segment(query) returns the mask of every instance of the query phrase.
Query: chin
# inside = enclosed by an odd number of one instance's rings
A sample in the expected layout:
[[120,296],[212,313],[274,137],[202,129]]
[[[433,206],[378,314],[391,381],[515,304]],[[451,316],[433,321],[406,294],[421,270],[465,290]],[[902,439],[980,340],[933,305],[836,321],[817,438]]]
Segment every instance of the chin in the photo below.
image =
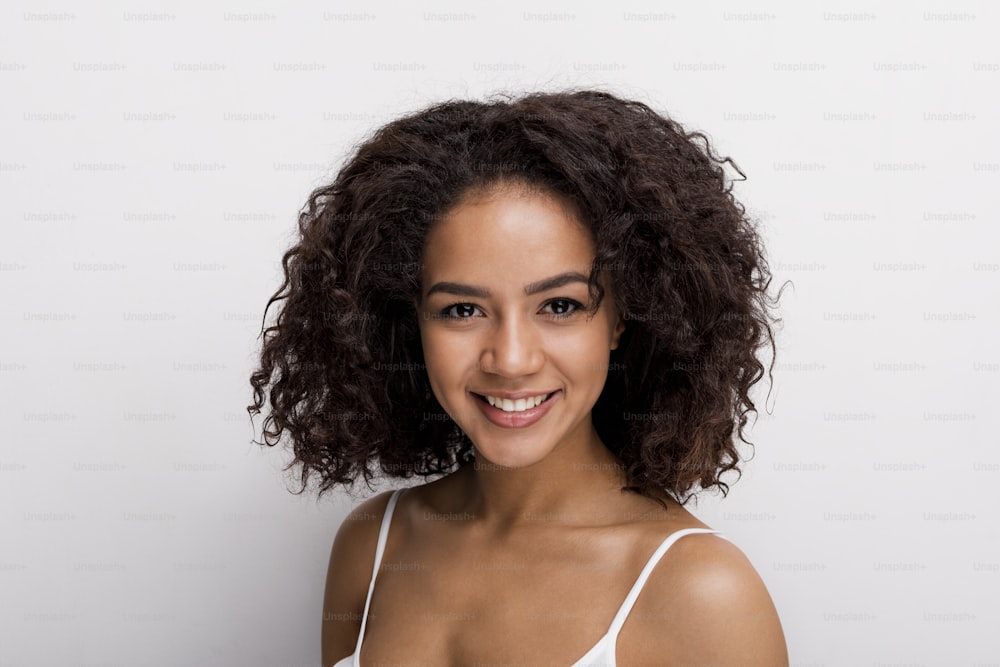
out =
[[519,450],[515,451],[509,448],[502,448],[506,451],[484,450],[476,446],[476,463],[480,466],[497,466],[514,469],[528,467],[538,462],[544,458],[545,454],[541,454]]

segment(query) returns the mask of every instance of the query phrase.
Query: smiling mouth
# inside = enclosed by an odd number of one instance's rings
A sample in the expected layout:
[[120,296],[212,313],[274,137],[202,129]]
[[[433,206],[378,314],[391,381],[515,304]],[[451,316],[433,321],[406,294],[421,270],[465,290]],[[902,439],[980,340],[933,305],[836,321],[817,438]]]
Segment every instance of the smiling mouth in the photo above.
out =
[[521,410],[516,410],[506,411],[499,405],[490,404],[486,396],[470,392],[485,404],[508,413],[517,413],[532,410],[548,402],[560,390],[556,390],[546,395],[542,401],[532,407]]

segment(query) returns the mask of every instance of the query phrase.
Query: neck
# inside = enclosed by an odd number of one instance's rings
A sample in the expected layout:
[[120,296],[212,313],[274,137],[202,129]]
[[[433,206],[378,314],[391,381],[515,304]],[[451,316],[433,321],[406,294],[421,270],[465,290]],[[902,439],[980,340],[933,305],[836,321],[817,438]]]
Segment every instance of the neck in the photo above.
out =
[[559,448],[551,452],[545,459],[525,468],[504,468],[479,459],[464,468],[464,510],[472,515],[486,532],[498,535],[507,534],[518,528],[546,521],[562,524],[593,524],[609,511],[609,494],[621,495],[625,479],[623,464],[602,442],[592,427],[589,434],[578,446]]

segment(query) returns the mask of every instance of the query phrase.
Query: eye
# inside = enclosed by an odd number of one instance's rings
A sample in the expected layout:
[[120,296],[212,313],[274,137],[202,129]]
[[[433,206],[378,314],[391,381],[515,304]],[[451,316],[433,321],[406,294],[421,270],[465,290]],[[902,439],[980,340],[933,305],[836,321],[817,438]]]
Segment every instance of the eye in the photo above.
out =
[[[455,303],[447,306],[438,312],[438,317],[443,319],[458,320],[463,320],[472,319],[471,315],[478,309],[474,304],[466,303]],[[556,318],[568,318],[575,314],[583,305],[576,300],[565,298],[560,298],[551,300],[545,304],[545,307],[553,307],[560,311],[551,314]],[[464,313],[469,316],[458,314],[452,314],[455,313]]]
[[547,306],[558,304],[563,308],[567,307],[572,308],[567,312],[552,313],[557,317],[568,317],[576,313],[583,305],[572,299],[561,298],[549,301],[546,305]]
[[475,310],[476,308],[473,304],[463,303],[455,303],[446,307],[440,311],[439,316],[445,319],[470,319],[469,317],[457,316],[451,314],[452,309],[457,309],[461,312],[462,311],[468,312],[470,310]]

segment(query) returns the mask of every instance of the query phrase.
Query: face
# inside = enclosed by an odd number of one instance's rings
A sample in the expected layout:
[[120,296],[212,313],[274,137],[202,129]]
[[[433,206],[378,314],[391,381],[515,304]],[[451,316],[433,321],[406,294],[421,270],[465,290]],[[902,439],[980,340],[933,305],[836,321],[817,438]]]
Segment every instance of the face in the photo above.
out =
[[[434,224],[425,242],[421,280],[421,301],[416,308],[429,382],[439,403],[475,444],[478,460],[506,467],[524,467],[543,460],[554,450],[587,446],[597,439],[591,420],[591,410],[605,385],[610,354],[624,329],[606,273],[600,275],[606,294],[596,315],[588,319],[589,296],[586,282],[596,251],[588,231],[557,198],[508,186],[467,197]],[[494,409],[479,396],[526,391],[532,395],[553,393],[545,403],[521,413],[501,409],[521,406],[516,402]],[[569,273],[569,279],[546,282]]]

